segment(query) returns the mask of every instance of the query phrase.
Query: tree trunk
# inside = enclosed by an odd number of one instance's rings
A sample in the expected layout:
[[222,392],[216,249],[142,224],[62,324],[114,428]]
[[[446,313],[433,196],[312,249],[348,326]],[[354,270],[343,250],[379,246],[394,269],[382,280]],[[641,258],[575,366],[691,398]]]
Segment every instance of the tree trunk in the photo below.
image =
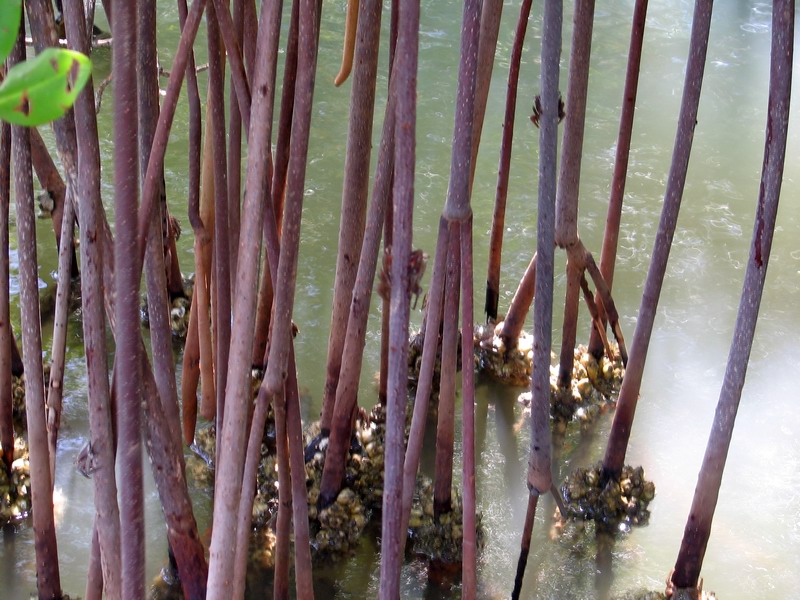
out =
[[[379,402],[382,406],[386,405],[388,382],[389,333],[390,315],[390,298],[381,298],[381,306],[380,363],[378,378],[378,392]],[[391,93],[391,83],[394,70],[394,59],[397,42],[399,6],[398,0],[391,1],[389,48],[389,100],[395,95]],[[392,209],[386,211],[384,225],[384,251],[391,248],[393,223],[392,222]],[[392,192],[393,188],[393,166],[389,177],[388,206],[393,206]],[[387,107],[387,115],[390,113]],[[394,156],[392,149],[392,161]],[[394,109],[391,113],[394,116]]]
[[101,553],[96,522],[93,528],[85,593],[84,598],[87,600],[102,600],[103,596],[103,588],[104,584],[101,561]]
[[[100,159],[93,87],[91,80],[77,99],[74,107],[78,150],[78,182],[77,194],[82,206],[79,224],[82,273],[81,292],[83,332],[88,381],[89,420],[94,469],[93,478],[96,511],[92,550],[93,558],[96,548],[101,570],[100,590],[104,588],[108,597],[121,597],[120,546],[120,519],[115,472],[115,448],[106,341],[106,325],[104,311],[103,261],[114,257],[104,257],[98,233],[102,225],[102,207],[100,193]],[[71,46],[76,50],[88,52],[90,43],[82,13],[74,2],[68,2],[64,14],[65,23]],[[94,587],[91,576],[87,586],[87,592]]]
[[64,237],[59,243],[58,266],[58,277],[53,332],[50,375],[46,397],[46,419],[48,438],[51,483],[54,484],[57,437],[60,425],[62,408],[67,329],[71,296],[71,271],[74,248],[74,237],[75,219],[74,206],[71,200],[63,208],[63,221],[60,229]]
[[290,452],[294,535],[295,541],[295,574],[297,598],[301,600],[313,600],[314,596],[312,581],[312,567],[309,538],[307,495],[302,428],[294,350],[289,355],[289,373],[286,388],[287,412],[287,429]]
[[565,249],[568,257],[567,280],[559,374],[559,386],[568,387],[572,374],[574,349],[576,340],[578,308],[580,297],[580,278],[584,270],[583,253],[578,249],[579,239],[577,226],[580,174],[584,132],[595,0],[576,0],[575,4],[567,99],[568,112],[566,117],[556,201],[556,226],[555,241],[558,246]]
[[399,597],[402,537],[401,524],[402,472],[404,456],[403,437],[407,396],[407,382],[408,324],[410,307],[408,269],[411,250],[414,189],[416,120],[416,93],[420,8],[418,0],[410,0],[400,5],[398,25],[398,49],[396,53],[393,79],[397,80],[395,139],[395,160],[392,256],[390,329],[389,342],[390,348],[388,365],[385,456],[380,581],[379,596],[381,600],[393,600]]
[[216,414],[216,340],[212,339],[213,283],[213,266],[215,215],[214,203],[215,189],[213,170],[213,136],[211,132],[214,126],[211,119],[210,90],[207,88],[205,121],[206,131],[203,141],[201,181],[198,217],[208,236],[195,237],[195,251],[196,275],[195,293],[198,299],[198,330],[200,339],[201,397],[200,414],[204,419],[214,421]]
[[677,588],[696,588],[711,530],[712,522],[748,365],[769,260],[779,201],[784,166],[791,92],[795,9],[794,2],[779,0],[773,4],[772,23],[772,54],[770,76],[770,88],[763,167],[751,246],[736,323],[721,392],[679,553],[671,580]]
[[342,367],[336,392],[336,401],[333,413],[328,448],[320,486],[320,503],[323,508],[333,502],[341,488],[344,475],[346,458],[352,434],[352,414],[357,405],[358,386],[361,372],[368,317],[378,257],[382,229],[389,206],[390,189],[394,164],[394,135],[396,99],[392,89],[387,103],[371,202],[368,213],[365,235],[362,245],[358,272],[353,289],[347,330],[341,360]]
[[434,514],[436,518],[451,510],[455,405],[458,339],[458,313],[460,297],[461,267],[461,247],[459,233],[455,231],[453,236],[448,236],[447,269],[445,284],[440,381],[436,443],[434,491]]
[[9,233],[11,134],[10,124],[3,122],[0,126],[0,446],[3,452],[3,467],[9,475],[14,456],[13,407],[11,353],[13,338],[10,321],[9,276]]
[[[56,238],[56,243],[59,248],[67,192],[66,185],[61,177],[37,128],[30,128],[32,164],[41,186],[48,194],[53,201],[53,208],[51,212],[53,227]],[[75,277],[79,275],[74,242],[71,248],[70,276]]]
[[[72,109],[61,118],[53,122],[53,126],[59,158],[65,173],[67,186],[77,189],[77,157],[75,124]],[[46,0],[27,0],[26,5],[34,45],[37,52],[58,43],[55,29],[52,4]],[[103,249],[103,254],[108,259],[103,261],[103,279],[105,288],[110,291],[114,286],[114,246],[109,226],[104,212],[100,212],[101,218],[99,234]],[[80,219],[79,205],[77,197],[73,196],[73,200],[76,216]],[[110,307],[108,300],[110,293],[106,300],[106,308]],[[113,311],[109,318],[114,320]]]
[[521,280],[515,293],[506,316],[503,323],[502,335],[504,339],[507,348],[511,347],[516,344],[516,340],[520,337],[528,314],[535,295],[536,283],[536,264],[537,256],[535,252]]
[[[175,374],[169,309],[170,305],[164,261],[163,212],[166,208],[163,166],[156,175],[159,182],[161,203],[151,215],[145,262],[145,275],[150,326],[150,334],[155,380],[164,410],[177,447],[181,448],[180,421]],[[156,16],[154,0],[140,0],[138,20],[138,62],[137,66],[139,123],[139,163],[141,180],[146,179],[150,152],[153,146],[159,115],[159,95],[156,44]],[[178,68],[178,74],[182,76],[182,70]]]
[[696,0],[685,83],[674,149],[659,226],[645,285],[631,348],[630,356],[621,390],[603,463],[603,478],[618,479],[623,466],[641,384],[649,343],[678,216],[689,160],[699,103],[707,48],[713,0]]
[[155,382],[142,345],[140,344],[140,367],[143,374],[143,382],[146,417],[145,433],[147,448],[167,527],[167,540],[177,565],[184,597],[191,600],[201,600],[206,597],[206,584],[208,572],[203,545],[199,537],[185,478],[183,458],[180,446],[176,444],[176,432],[172,431],[165,410],[163,401],[159,397]]
[[500,273],[506,204],[509,178],[518,85],[521,59],[528,19],[531,11],[532,0],[522,0],[511,54],[507,87],[507,91],[495,202],[491,230],[485,306],[487,319],[497,320],[500,288]]
[[[231,338],[231,267],[229,248],[225,113],[224,96],[224,58],[217,12],[212,1],[206,15],[208,31],[209,75],[209,103],[210,107],[214,184],[214,275],[215,296],[213,325],[216,350],[215,357],[216,419],[217,431],[221,431],[224,423],[224,410]],[[220,464],[220,453],[225,446],[217,443],[217,464]]]
[[[36,555],[37,588],[40,598],[61,598],[61,590],[55,529],[46,424],[38,284],[38,269],[32,176],[29,135],[27,128],[20,126],[11,126],[14,171],[17,232],[19,258],[20,300],[26,381],[25,392],[31,483],[31,497]],[[9,68],[23,61],[25,55],[23,26],[8,60]]]
[[117,4],[113,31],[115,40],[112,58],[115,88],[114,134],[115,234],[115,291],[118,392],[119,446],[125,450],[121,457],[120,505],[122,584],[123,598],[138,599],[144,595],[145,582],[144,563],[144,525],[141,438],[142,433],[141,344],[138,297],[139,282],[135,261],[130,260],[136,250],[136,213],[138,201],[137,103],[136,55],[137,41],[136,28],[137,0]]
[[[229,94],[229,115],[228,138],[227,169],[228,196],[229,204],[228,208],[229,236],[229,251],[231,259],[231,267],[234,274],[238,263],[238,248],[240,228],[241,208],[240,202],[241,198],[242,131],[242,119],[237,100],[235,87],[231,83]],[[244,0],[233,0],[233,31],[238,48],[242,48],[244,28]],[[235,297],[235,281],[232,281],[232,297]]]
[[327,357],[327,375],[324,389],[321,428],[323,434],[329,430],[334,408],[351,303],[364,234],[369,188],[369,169],[372,145],[372,133],[382,4],[381,0],[361,0],[358,4],[359,15],[355,67],[351,92],[348,140],[346,154],[334,295]]
[[298,57],[300,0],[293,0],[286,49],[286,54],[281,94],[281,104],[276,141],[276,146],[273,177],[271,184],[272,198],[278,233],[282,232],[283,209],[286,189],[291,140],[292,132]]
[[477,533],[475,465],[476,465],[474,399],[474,348],[473,295],[474,291],[472,275],[473,271],[472,215],[466,221],[461,223],[462,319],[462,437],[463,447],[462,470],[462,509],[463,513],[462,570],[464,597],[474,599],[477,594]]
[[[244,205],[242,210],[241,251],[237,272],[237,292],[230,362],[228,369],[228,388],[223,391],[230,400],[230,412],[217,430],[218,444],[226,449],[220,458],[215,489],[214,529],[212,535],[210,553],[210,568],[208,584],[209,598],[227,598],[229,594],[234,560],[231,549],[237,536],[237,517],[241,494],[246,429],[251,405],[250,370],[253,347],[258,271],[258,256],[261,250],[262,227],[264,205],[271,200],[267,183],[267,166],[271,143],[272,109],[274,102],[275,74],[280,23],[281,2],[269,2],[261,14],[257,47],[257,67],[253,77],[253,89],[257,90],[252,107],[252,129],[248,135],[248,158]],[[302,73],[313,89],[313,61]],[[310,96],[305,107],[306,118],[310,120]],[[308,27],[308,18],[315,22],[313,14],[304,19],[304,27]],[[293,187],[302,187],[302,180],[293,183]],[[313,57],[315,53],[312,42],[310,49]]]
[[503,0],[484,0],[481,11],[475,98],[473,135],[471,145],[470,191],[474,180],[481,135],[483,126],[498,38],[503,6]]
[[552,488],[550,413],[550,356],[552,337],[552,312],[554,272],[557,133],[559,114],[559,67],[561,50],[563,0],[546,0],[544,7],[542,49],[541,102],[539,141],[537,240],[536,250],[537,270],[534,309],[534,325],[533,368],[531,382],[531,449],[527,482],[530,494],[528,512],[522,537],[522,549],[516,577],[515,590],[521,586],[525,565],[523,558],[530,543],[530,535],[538,497]]
[[275,420],[276,448],[279,486],[278,495],[278,511],[276,527],[276,539],[273,596],[276,600],[287,600],[289,589],[289,539],[291,531],[291,523],[292,493],[289,469],[288,442],[286,427],[286,397],[285,390],[273,397]]
[[450,224],[441,216],[434,264],[429,291],[422,358],[422,362],[419,372],[412,419],[403,470],[403,495],[401,532],[407,531],[418,468],[422,451],[434,370],[439,343],[439,338],[445,282],[445,273],[448,247],[450,236],[455,237],[456,224]]
[[539,497],[537,494],[529,494],[528,502],[523,530],[520,555],[518,560],[513,590],[511,596],[512,600],[519,600],[522,588],[526,566],[530,548],[531,537],[532,529]]
[[[631,38],[622,103],[619,132],[616,147],[614,170],[612,177],[610,197],[600,261],[600,271],[610,290],[612,285],[617,251],[619,232],[634,118],[648,0],[637,0],[635,4],[631,30]],[[603,353],[603,344],[599,330],[593,326],[587,350],[598,359]],[[605,328],[607,320],[599,292],[594,300],[600,311],[602,327]]]
[[[195,235],[195,255],[196,265],[202,265],[202,253],[197,251],[198,240],[209,238],[199,214],[201,149],[201,109],[193,51],[189,50],[184,70],[186,75],[189,116],[188,207],[189,219]],[[191,444],[194,438],[197,412],[197,387],[201,374],[200,330],[199,326],[200,300],[203,296],[199,290],[205,287],[202,267],[195,270],[195,284],[190,311],[190,321],[184,351],[181,393],[183,412],[182,416],[184,440],[185,444]],[[178,4],[181,29],[185,31],[188,14],[186,0],[179,0]],[[213,375],[209,375],[206,381],[213,379]],[[167,109],[165,102],[162,112]],[[205,315],[208,309],[206,303]],[[197,19],[199,24],[199,13]]]
[[[472,238],[472,213],[470,202],[474,136],[479,135],[475,130],[476,96],[481,3],[477,0],[469,0],[464,4],[461,34],[461,46],[449,185],[443,215],[449,222],[458,222],[461,258],[462,344],[462,438],[464,450],[462,466],[463,506],[462,571],[463,583],[462,596],[470,600],[476,597],[475,450],[474,446],[473,325]],[[452,317],[457,323],[458,311]]]

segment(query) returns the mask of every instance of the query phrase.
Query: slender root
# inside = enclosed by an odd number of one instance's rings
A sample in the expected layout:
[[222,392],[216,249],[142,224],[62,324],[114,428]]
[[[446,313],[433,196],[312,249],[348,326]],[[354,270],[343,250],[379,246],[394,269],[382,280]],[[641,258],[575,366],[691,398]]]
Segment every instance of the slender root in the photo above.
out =
[[614,361],[614,356],[613,351],[609,343],[598,309],[590,290],[584,272],[581,275],[581,288],[594,325],[600,336],[604,348],[609,360]]
[[600,272],[594,259],[590,252],[586,251],[586,267],[592,279],[601,298],[602,303],[618,345],[620,353],[624,366],[627,366],[628,356],[625,343],[619,323],[619,315],[616,308],[609,288],[604,278]]
[[535,493],[530,493],[529,498],[525,521],[522,535],[521,550],[518,562],[513,591],[511,597],[514,600],[520,597],[530,546],[532,529],[538,502],[539,495]]
[[352,68],[353,62],[357,28],[359,5],[359,0],[348,0],[346,16],[345,31],[343,48],[342,63],[339,72],[334,79],[334,83],[337,87],[343,84],[349,76]]

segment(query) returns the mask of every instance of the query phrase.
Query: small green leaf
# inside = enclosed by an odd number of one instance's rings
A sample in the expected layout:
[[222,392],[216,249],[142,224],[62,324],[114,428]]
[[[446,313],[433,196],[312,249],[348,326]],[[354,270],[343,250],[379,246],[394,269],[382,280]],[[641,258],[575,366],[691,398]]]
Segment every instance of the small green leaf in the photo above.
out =
[[16,125],[35,126],[47,123],[60,118],[72,105],[91,74],[91,61],[83,54],[65,49],[48,48],[32,59],[19,64],[9,71],[5,80],[0,87],[0,118]]
[[11,51],[16,41],[21,21],[21,0],[0,0],[0,62],[4,61]]

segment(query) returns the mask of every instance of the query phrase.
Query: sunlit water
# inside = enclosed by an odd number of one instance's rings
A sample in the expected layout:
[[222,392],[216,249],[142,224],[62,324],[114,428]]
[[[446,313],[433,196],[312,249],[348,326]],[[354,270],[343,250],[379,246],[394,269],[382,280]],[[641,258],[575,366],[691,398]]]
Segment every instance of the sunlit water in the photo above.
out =
[[[748,253],[764,143],[770,35],[770,4],[737,0],[716,6],[692,160],[628,453],[629,463],[643,465],[658,487],[649,525],[619,537],[611,550],[611,592],[644,586],[659,590],[676,557],[721,384]],[[800,461],[798,399],[800,296],[799,139],[792,126],[778,224],[755,343],[703,571],[707,586],[724,598],[791,598],[800,583]],[[314,420],[319,415],[332,294],[350,84],[336,90],[331,82],[338,69],[345,0],[325,1],[294,317],[301,330],[296,342],[300,382],[306,397],[304,420]],[[625,334],[631,340],[661,206],[681,97],[693,3],[650,1],[637,111],[614,291]],[[477,380],[478,501],[488,542],[478,561],[480,597],[505,598],[511,591],[527,497],[524,481],[530,436],[516,390]],[[422,10],[414,245],[432,253],[448,180],[461,10],[459,2],[424,0]],[[599,3],[596,17],[581,187],[581,236],[588,248],[599,255],[612,169],[633,2]],[[79,314],[72,317],[56,480],[58,537],[62,584],[68,594],[84,593],[93,513],[91,482],[78,475],[72,463],[87,434],[86,388]],[[522,70],[502,276],[501,312],[505,309],[535,246],[537,133],[527,118],[538,85],[542,3],[533,3]],[[593,536],[552,542],[548,536],[552,506],[547,498],[538,511],[523,597],[594,598],[598,564]],[[476,320],[480,321],[508,62],[519,3],[506,3],[474,191]],[[317,597],[356,598],[377,595],[380,544],[366,537],[354,558],[317,571]],[[34,588],[33,531],[27,522],[4,532],[0,549],[2,597],[25,598]],[[186,214],[186,106],[176,119],[166,170],[169,200],[185,231],[190,231]],[[557,478],[601,458],[610,424],[610,414],[589,434],[570,433],[557,453]],[[154,578],[165,561],[165,539],[158,495],[151,483],[146,491],[147,574]],[[430,585],[423,562],[410,561],[402,572],[403,597],[457,597],[460,589]],[[367,407],[376,401],[373,378],[378,367],[379,309],[373,308],[359,402]],[[177,15],[171,3],[162,3],[159,36],[161,62],[168,67],[178,38]],[[112,207],[111,86],[102,112],[105,203]],[[48,223],[40,223],[41,287],[54,286],[55,260]],[[200,531],[207,530],[211,511],[209,491],[193,490]],[[386,53],[383,49],[376,107],[382,116],[386,95]],[[571,9],[567,8],[561,89],[565,92]],[[94,57],[98,79],[109,73],[110,53],[99,50]],[[192,270],[190,235],[181,239],[183,270]],[[556,299],[564,297],[563,255],[557,255]],[[554,314],[554,343],[559,344],[561,314]],[[12,274],[16,278],[16,254],[12,248]],[[589,331],[583,314],[582,341]]]

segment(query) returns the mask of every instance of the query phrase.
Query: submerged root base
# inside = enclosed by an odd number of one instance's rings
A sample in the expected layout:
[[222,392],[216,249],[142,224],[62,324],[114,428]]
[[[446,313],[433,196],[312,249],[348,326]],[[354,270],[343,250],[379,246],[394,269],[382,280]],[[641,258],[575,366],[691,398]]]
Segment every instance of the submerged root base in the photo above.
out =
[[533,336],[523,332],[513,344],[507,344],[505,339],[502,335],[503,325],[502,321],[495,325],[491,323],[476,328],[475,341],[479,371],[499,382],[508,385],[522,387],[529,387],[531,380],[533,353]]
[[[409,538],[413,552],[426,557],[433,563],[442,564],[460,564],[462,560],[463,520],[463,508],[461,494],[455,488],[451,494],[451,510],[436,517],[434,513],[433,483],[426,479],[418,484],[413,500],[409,522]],[[476,516],[477,535],[476,540],[478,549],[483,548],[484,538],[480,512]]]
[[602,481],[602,462],[588,468],[578,468],[566,478],[561,488],[565,503],[566,519],[591,520],[608,527],[626,531],[632,526],[646,525],[649,520],[650,514],[648,507],[655,495],[655,484],[645,479],[643,467],[624,466],[619,481],[610,480],[603,486]]
[[[589,428],[602,413],[614,407],[624,374],[624,369],[620,358],[617,353],[613,362],[604,357],[598,361],[590,354],[585,346],[580,345],[575,349],[571,383],[569,387],[560,387],[558,383],[558,365],[551,365],[550,374],[550,389],[551,416],[553,420],[553,427],[556,434],[564,434],[569,423],[576,422],[583,428]],[[529,407],[531,400],[531,392],[520,394],[520,402]]]
[[[319,508],[321,478],[329,440],[319,435],[319,422],[309,426],[304,434],[307,451],[306,474],[307,499],[312,548],[315,562],[351,555],[358,544],[373,514],[380,511],[383,499],[386,408],[378,403],[369,414],[361,410],[347,458],[344,483],[334,502],[324,508]],[[434,519],[432,485],[429,481],[420,485],[415,497],[409,528],[414,551],[442,564],[460,563],[463,532],[461,516],[462,506],[460,494],[453,492],[452,511]],[[273,551],[266,549],[253,540],[266,535],[275,542],[271,527],[277,514],[278,500],[278,477],[274,443],[274,422],[270,410],[258,469],[257,492],[253,505],[253,519],[254,535],[251,539],[251,560],[270,569]],[[187,461],[187,468],[196,483],[213,485],[213,458],[215,454],[215,429],[213,425],[198,430],[193,447],[196,455]],[[405,435],[407,440],[413,406],[409,401],[407,407]],[[478,545],[483,546],[483,534],[478,515]],[[258,372],[254,370],[254,390],[257,390]],[[268,552],[268,560],[252,558]]]

